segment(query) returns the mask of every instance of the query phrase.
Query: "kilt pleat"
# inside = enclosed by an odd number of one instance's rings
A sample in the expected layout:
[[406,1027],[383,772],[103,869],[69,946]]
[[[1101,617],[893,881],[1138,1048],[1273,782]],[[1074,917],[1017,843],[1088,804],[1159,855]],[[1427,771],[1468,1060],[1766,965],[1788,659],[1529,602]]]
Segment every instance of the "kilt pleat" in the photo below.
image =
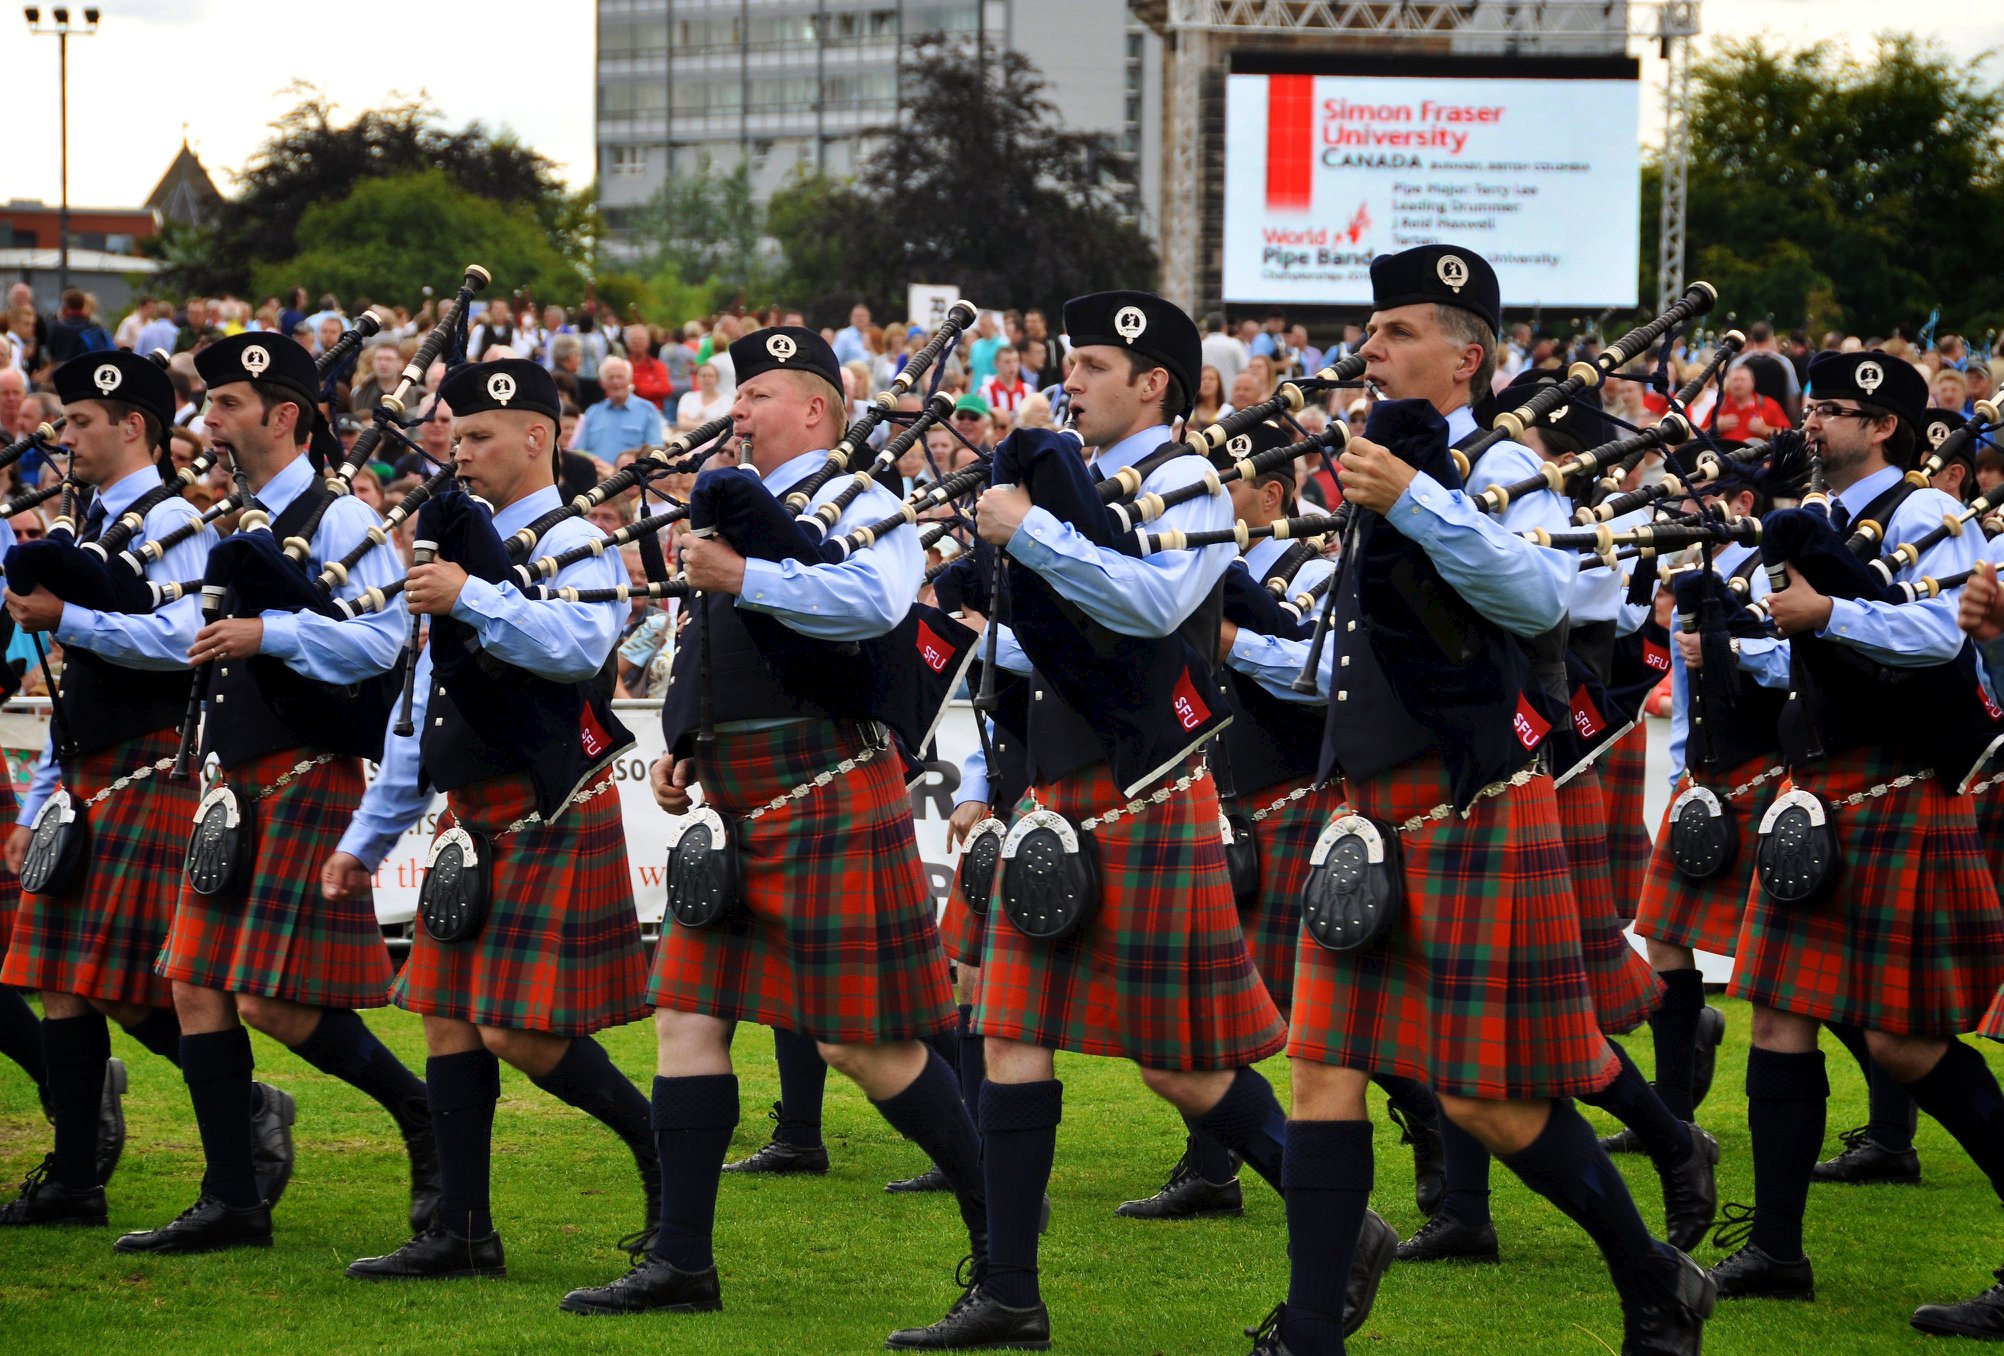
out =
[[[1668,805],[1657,833],[1638,900],[1635,927],[1639,936],[1724,956],[1734,955],[1750,891],[1753,887],[1759,819],[1778,791],[1772,781],[1725,802],[1738,824],[1740,849],[1733,866],[1708,882],[1692,883],[1676,871],[1670,855]],[[1740,764],[1708,774],[1705,784],[1720,795],[1746,782],[1775,765],[1779,755],[1759,755]],[[1693,783],[1688,772],[1678,785],[1678,794]]]
[[[157,772],[83,811],[88,833],[78,887],[61,897],[19,894],[9,948],[0,969],[0,984],[157,1008],[172,1005],[171,986],[155,972],[155,960],[168,933],[181,887],[182,864],[200,789],[193,780],[172,781]],[[77,801],[86,800],[114,780],[176,753],[177,731],[158,731],[82,757],[67,788]],[[19,889],[9,876],[10,894]]]
[[[789,1029],[834,1043],[874,1044],[923,1036],[948,1029],[956,1018],[946,962],[918,847],[900,760],[893,748],[755,821],[740,824],[742,905],[713,927],[694,929],[666,924],[655,958],[650,994],[656,1006]],[[865,739],[851,727],[811,720],[760,731],[719,733],[715,758],[698,769],[706,801],[740,815],[862,752]]]
[[1640,717],[1597,764],[1606,811],[1607,838],[1615,903],[1625,921],[1634,921],[1643,879],[1651,857],[1652,841],[1644,814],[1648,737],[1647,720]]
[[[1406,907],[1392,933],[1362,953],[1336,954],[1308,941],[1299,947],[1288,1052],[1298,1059],[1417,1078],[1442,1093],[1487,1099],[1550,1097],[1588,1092],[1605,1086],[1618,1067],[1595,1014],[1551,781],[1542,776],[1401,838]],[[1371,781],[1347,786],[1352,808],[1379,821],[1399,822],[1449,800],[1448,781],[1438,756],[1430,754]]]
[[[255,854],[250,879],[238,895],[208,899],[182,884],[172,927],[156,968],[163,977],[206,988],[324,1007],[370,1008],[384,1006],[393,971],[370,894],[340,902],[326,901],[318,885],[321,867],[334,852],[365,790],[359,759],[337,758],[312,768],[251,807]],[[242,797],[253,798],[314,751],[293,749],[264,755],[224,775]],[[191,825],[183,823],[177,857],[183,857]]]
[[1647,962],[1625,936],[1626,922],[1616,907],[1605,822],[1606,803],[1595,769],[1589,766],[1555,789],[1562,833],[1580,921],[1582,954],[1601,1030],[1610,1034],[1623,1034],[1636,1029],[1660,1001],[1664,989]]
[[939,921],[939,932],[946,955],[956,963],[979,966],[985,946],[986,918],[975,913],[968,905],[956,870],[947,901]]
[[1972,788],[1972,805],[1978,836],[1989,864],[1992,877],[2004,890],[2004,767],[1993,766],[1985,769],[1984,781],[1995,778],[1995,783]]
[[[554,822],[491,839],[488,916],[478,934],[462,942],[440,944],[418,925],[409,957],[390,991],[390,1000],[405,1010],[494,1028],[578,1037],[643,1018],[646,968],[618,798],[605,769],[583,799],[565,809]],[[469,830],[492,836],[536,808],[530,776],[522,772],[449,792],[439,832],[462,822]]]
[[[1320,788],[1274,811],[1253,827],[1260,863],[1260,887],[1258,903],[1239,918],[1255,967],[1283,1018],[1291,1008],[1297,952],[1302,941],[1301,892],[1310,872],[1309,859],[1315,842],[1341,802],[1341,792],[1334,785]],[[1281,783],[1240,799],[1239,808],[1250,814],[1271,805],[1306,783],[1305,779]]]
[[[1795,908],[1772,903],[1753,885],[1740,931],[1731,994],[1783,1011],[1900,1035],[1949,1036],[1976,1029],[2004,978],[2004,910],[1975,827],[1973,802],[1933,778],[1833,813],[1845,868],[1828,898]],[[1903,770],[1879,750],[1842,753],[1801,773],[1796,783],[1831,801],[1888,781]]]
[[[1057,943],[1034,942],[1006,921],[999,902],[1006,862],[999,871],[973,1020],[976,1032],[1049,1048],[1130,1059],[1148,1069],[1217,1070],[1243,1067],[1278,1052],[1285,1045],[1286,1026],[1255,969],[1235,906],[1226,867],[1214,784],[1207,775],[1165,801],[1095,830],[1102,898],[1098,913],[1075,934]],[[1033,788],[1036,801],[1076,822],[1127,802],[1102,761],[1057,782]]]

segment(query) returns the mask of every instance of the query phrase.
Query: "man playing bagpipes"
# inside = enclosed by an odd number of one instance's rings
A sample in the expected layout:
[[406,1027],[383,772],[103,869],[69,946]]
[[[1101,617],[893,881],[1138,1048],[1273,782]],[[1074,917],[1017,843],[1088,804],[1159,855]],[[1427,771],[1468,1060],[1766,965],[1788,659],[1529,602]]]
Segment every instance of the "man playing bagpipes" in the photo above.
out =
[[[509,534],[541,529],[539,548],[552,555],[603,538],[590,521],[564,508],[555,484],[561,399],[551,375],[528,359],[505,359],[457,368],[438,393],[452,410],[457,482],[419,510],[417,555],[404,590],[410,613],[433,619],[422,656],[407,655],[405,696],[378,775],[320,874],[329,899],[366,897],[370,873],[439,789],[448,798],[426,873],[411,953],[390,992],[391,1002],[424,1017],[430,1116],[441,1174],[438,1209],[401,1248],[351,1264],[346,1274],[359,1279],[427,1279],[505,1275],[505,1257],[491,1211],[489,1184],[500,1059],[508,1061],[538,1087],[609,1126],[632,1151],[648,1198],[647,1223],[633,1241],[646,1246],[658,1169],[644,1097],[591,1036],[642,1016],[645,967],[613,770],[614,757],[632,744],[597,682],[617,641],[627,603],[526,596],[509,578]],[[564,567],[550,582],[552,589],[609,589],[627,582],[619,553],[607,550]]]
[[[41,990],[46,1018],[40,1030],[55,1135],[54,1149],[14,1201],[0,1208],[0,1225],[107,1223],[104,1181],[116,1163],[122,1122],[100,1161],[100,1109],[110,1056],[107,1014],[154,1052],[179,1063],[180,1039],[170,984],[153,970],[181,888],[180,862],[199,789],[166,777],[190,680],[185,650],[200,624],[193,599],[153,613],[144,580],[84,550],[129,512],[139,511],[146,536],[160,535],[197,515],[163,480],[165,431],[172,423],[175,395],[163,369],[133,353],[109,352],[76,358],[56,371],[71,480],[97,490],[79,537],[61,520],[46,540],[9,551],[7,606],[16,624],[62,642],[66,661],[49,742],[7,847],[7,866],[24,884],[0,983]],[[149,566],[149,578],[199,576],[214,536],[203,531]]]
[[[362,501],[327,489],[306,451],[320,423],[314,407],[320,387],[311,357],[294,342],[253,333],[222,340],[195,357],[208,391],[206,433],[253,498],[234,537],[216,548],[200,575],[214,616],[186,650],[208,699],[200,749],[221,763],[221,781],[202,797],[188,875],[157,968],[172,983],[182,1029],[181,1060],[201,1135],[206,1168],[197,1204],[161,1229],[124,1236],[116,1246],[130,1252],[186,1252],[271,1243],[271,1212],[291,1171],[289,1151],[280,1173],[252,1165],[269,1151],[245,1129],[250,1111],[291,1124],[291,1097],[255,1084],[247,1023],[286,1045],[313,1067],[354,1085],[390,1110],[412,1158],[412,1211],[428,1210],[436,1189],[423,1085],[364,1024],[355,1009],[382,1006],[392,970],[370,899],[322,900],[313,874],[363,790],[361,759],[379,756],[380,742],[361,723],[402,642],[396,612],[350,624],[311,607],[327,601],[311,572],[363,542],[379,519]],[[345,586],[350,592],[391,582],[397,565],[385,551],[365,556]],[[279,542],[304,541],[305,559],[288,558]]]
[[[1941,1123],[2004,1191],[2004,1094],[1981,1056],[1957,1036],[1978,1027],[2004,975],[2004,915],[1967,792],[2004,730],[1981,690],[1973,649],[1957,625],[1956,591],[1905,603],[1866,563],[1886,544],[1915,542],[1961,509],[1947,493],[1911,484],[1903,472],[1917,461],[1927,384],[1909,364],[1880,352],[1824,353],[1811,362],[1803,431],[1835,497],[1813,486],[1802,507],[1768,514],[1760,550],[1776,589],[1766,602],[1776,630],[1791,640],[1792,690],[1778,729],[1790,777],[1761,820],[1756,879],[1739,933],[1731,992],[1755,1005],[1747,1079],[1756,1204],[1722,1244],[1745,1243],[1713,1271],[1722,1297],[1813,1298],[1814,1273],[1802,1245],[1802,1221],[1812,1170],[1824,1135],[1828,1084],[1816,1036],[1819,1021],[1861,1027],[1872,1060],[1902,1082],[1920,1108]],[[1967,571],[1982,555],[1976,533],[1946,533],[1899,564],[1894,585]],[[1926,1306],[1912,1317],[1916,1328],[1949,1334],[2004,1327],[2004,1299],[1996,1289],[1964,1306]]]
[[[659,1227],[650,1249],[623,1278],[566,1296],[564,1308],[584,1314],[716,1310],[723,1303],[712,1243],[719,1177],[740,1106],[729,1046],[734,1022],[753,1022],[813,1037],[827,1063],[856,1082],[892,1127],[927,1151],[957,1196],[978,1269],[986,1249],[979,1146],[954,1073],[921,1039],[951,1029],[955,1012],[905,788],[904,760],[918,755],[889,741],[877,685],[914,666],[915,655],[883,648],[911,613],[924,570],[915,532],[895,530],[837,563],[824,558],[779,499],[821,470],[846,414],[840,370],[826,341],[803,327],[763,329],[730,345],[739,386],[731,413],[750,462],[699,477],[682,546],[683,574],[700,596],[679,649],[662,715],[667,751],[651,771],[657,803],[683,819],[670,858],[670,923],[658,944],[651,987],[659,1048],[651,1111],[664,1174]],[[809,509],[856,494],[832,527],[839,534],[894,512],[899,500],[875,483],[855,493],[846,476],[812,494]],[[705,800],[691,813],[690,789],[699,785]]]
[[[1251,964],[1225,863],[1217,795],[1198,753],[1226,719],[1214,682],[1222,577],[1234,554],[1229,544],[1140,558],[1121,550],[1096,485],[1169,443],[1169,423],[1188,414],[1201,363],[1196,326],[1172,304],[1145,292],[1106,292],[1073,299],[1065,308],[1073,360],[1066,385],[1079,439],[1098,450],[1089,468],[1063,433],[1019,431],[997,451],[996,484],[981,497],[977,524],[984,540],[1007,549],[1006,620],[1032,665],[1027,737],[1032,781],[1005,844],[987,925],[972,1027],[986,1038],[987,1079],[980,1102],[990,1253],[965,1295],[935,1325],[892,1333],[893,1349],[952,1349],[1048,1342],[1049,1317],[1038,1290],[1038,1228],[1062,1111],[1051,1051],[1063,1049],[1134,1060],[1148,1086],[1279,1188],[1281,1113],[1270,1086],[1250,1066],[1282,1048],[1285,1025]],[[1161,520],[1169,530],[1219,529],[1230,523],[1229,501],[1216,494],[1173,507]],[[1180,455],[1159,463],[1142,484],[1157,494],[1200,481],[1208,460]],[[1376,1258],[1353,1309],[1360,1322],[1397,1236],[1379,1220]]]
[[[1341,777],[1348,808],[1318,840],[1306,890],[1290,1037],[1295,1108],[1286,1128],[1291,1289],[1258,1333],[1258,1353],[1316,1356],[1343,1351],[1343,1290],[1374,1170],[1364,1091],[1373,1070],[1427,1082],[1451,1121],[1586,1231],[1604,1255],[1623,1303],[1626,1356],[1697,1353],[1712,1291],[1695,1262],[1651,1237],[1620,1177],[1569,1099],[1611,1087],[1628,1077],[1597,1023],[1551,779],[1540,760],[1552,697],[1564,716],[1563,626],[1578,566],[1572,556],[1534,546],[1517,533],[1563,522],[1563,505],[1546,491],[1513,500],[1499,522],[1472,504],[1447,443],[1474,441],[1470,394],[1489,380],[1499,319],[1498,282],[1485,260],[1463,249],[1432,244],[1375,260],[1367,375],[1388,397],[1341,459],[1344,497],[1358,509],[1323,623],[1327,649],[1309,660],[1330,695],[1320,775]],[[1503,441],[1479,456],[1470,487],[1518,482],[1538,464],[1528,449]]]

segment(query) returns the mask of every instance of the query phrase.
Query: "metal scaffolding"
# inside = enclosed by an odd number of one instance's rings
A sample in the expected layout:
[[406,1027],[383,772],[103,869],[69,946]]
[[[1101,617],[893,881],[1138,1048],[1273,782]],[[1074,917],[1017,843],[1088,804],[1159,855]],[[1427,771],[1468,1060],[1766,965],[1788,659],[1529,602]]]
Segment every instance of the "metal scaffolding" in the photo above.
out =
[[1527,54],[1570,55],[1623,50],[1634,38],[1655,40],[1669,70],[1664,102],[1663,166],[1658,263],[1659,300],[1665,305],[1683,292],[1689,129],[1690,40],[1699,32],[1699,0],[1463,0],[1459,3],[1394,3],[1389,0],[1128,0],[1135,14],[1165,39],[1169,98],[1164,113],[1164,169],[1160,238],[1164,294],[1193,312],[1219,300],[1202,294],[1204,203],[1216,187],[1204,184],[1204,71],[1214,64],[1222,71],[1232,49],[1258,39],[1294,42],[1317,35],[1417,52],[1462,55]]

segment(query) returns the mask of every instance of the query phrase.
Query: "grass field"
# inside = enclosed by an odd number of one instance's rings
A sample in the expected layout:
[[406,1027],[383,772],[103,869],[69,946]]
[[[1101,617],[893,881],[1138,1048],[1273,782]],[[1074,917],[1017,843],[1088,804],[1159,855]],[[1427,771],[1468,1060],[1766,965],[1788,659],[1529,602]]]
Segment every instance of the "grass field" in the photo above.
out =
[[[947,1197],[887,1197],[881,1184],[922,1167],[919,1151],[895,1137],[851,1086],[832,1078],[826,1116],[833,1169],[825,1178],[724,1179],[718,1241],[727,1308],[719,1315],[580,1320],[555,1309],[566,1288],[605,1281],[625,1267],[613,1240],[641,1223],[641,1198],[629,1157],[610,1133],[505,1071],[496,1134],[495,1211],[509,1254],[507,1280],[375,1287],[343,1279],[345,1262],[404,1240],[405,1164],[386,1117],[370,1102],[257,1036],[261,1075],[297,1095],[299,1164],[270,1250],[181,1259],[125,1260],[109,1249],[114,1232],[160,1224],[192,1201],[201,1163],[179,1075],[120,1036],[115,1047],[131,1068],[129,1149],[111,1189],[112,1231],[0,1231],[0,1352],[29,1353],[637,1351],[687,1353],[846,1353],[876,1350],[889,1328],[935,1319],[955,1293],[950,1278],[963,1241]],[[1067,1091],[1043,1270],[1058,1349],[1073,1353],[1237,1353],[1250,1346],[1237,1332],[1285,1292],[1284,1229],[1280,1201],[1248,1172],[1246,1218],[1181,1224],[1134,1224],[1111,1215],[1115,1202],[1152,1191],[1180,1150],[1180,1124],[1124,1064],[1060,1056]],[[1926,1182],[1920,1189],[1815,1187],[1807,1243],[1819,1271],[1817,1304],[1724,1306],[1708,1331],[1707,1352],[1795,1356],[1940,1350],[1905,1324],[1915,1304],[1974,1295],[2004,1257],[1999,1201],[1942,1132],[1924,1122],[1920,1143]],[[1583,1235],[1499,1168],[1495,1199],[1504,1267],[1395,1267],[1353,1352],[1509,1355],[1618,1352],[1620,1316],[1601,1265]],[[1723,1142],[1722,1195],[1752,1199],[1742,1086],[1747,1010],[1728,1002],[1729,1038],[1705,1120]],[[11,1179],[39,1161],[49,1134],[25,1077],[0,1067],[0,1167]],[[747,1029],[738,1041],[745,1110],[736,1150],[763,1142],[775,1083],[766,1033]],[[1410,1159],[1380,1117],[1376,1207],[1405,1233],[1415,1227]],[[1863,1087],[1849,1058],[1833,1048],[1831,1132],[1863,1120]],[[614,1060],[644,1081],[652,1066],[651,1027],[642,1023],[608,1034]],[[418,1020],[386,1011],[371,1021],[404,1058],[419,1063]],[[1655,1176],[1640,1158],[1620,1160],[1652,1224],[1661,1220]],[[1630,1043],[1647,1069],[1647,1040]]]

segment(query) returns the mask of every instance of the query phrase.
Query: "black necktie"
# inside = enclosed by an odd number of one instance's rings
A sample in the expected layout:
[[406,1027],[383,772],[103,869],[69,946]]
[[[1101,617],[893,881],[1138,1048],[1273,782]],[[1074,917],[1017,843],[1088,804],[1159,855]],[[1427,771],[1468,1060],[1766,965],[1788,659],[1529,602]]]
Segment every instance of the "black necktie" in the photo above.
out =
[[1831,507],[1830,520],[1833,527],[1840,535],[1846,533],[1849,525],[1851,516],[1849,511],[1841,501],[1835,501]]
[[92,502],[86,516],[82,541],[89,542],[97,540],[101,533],[108,515],[103,499],[100,497]]

